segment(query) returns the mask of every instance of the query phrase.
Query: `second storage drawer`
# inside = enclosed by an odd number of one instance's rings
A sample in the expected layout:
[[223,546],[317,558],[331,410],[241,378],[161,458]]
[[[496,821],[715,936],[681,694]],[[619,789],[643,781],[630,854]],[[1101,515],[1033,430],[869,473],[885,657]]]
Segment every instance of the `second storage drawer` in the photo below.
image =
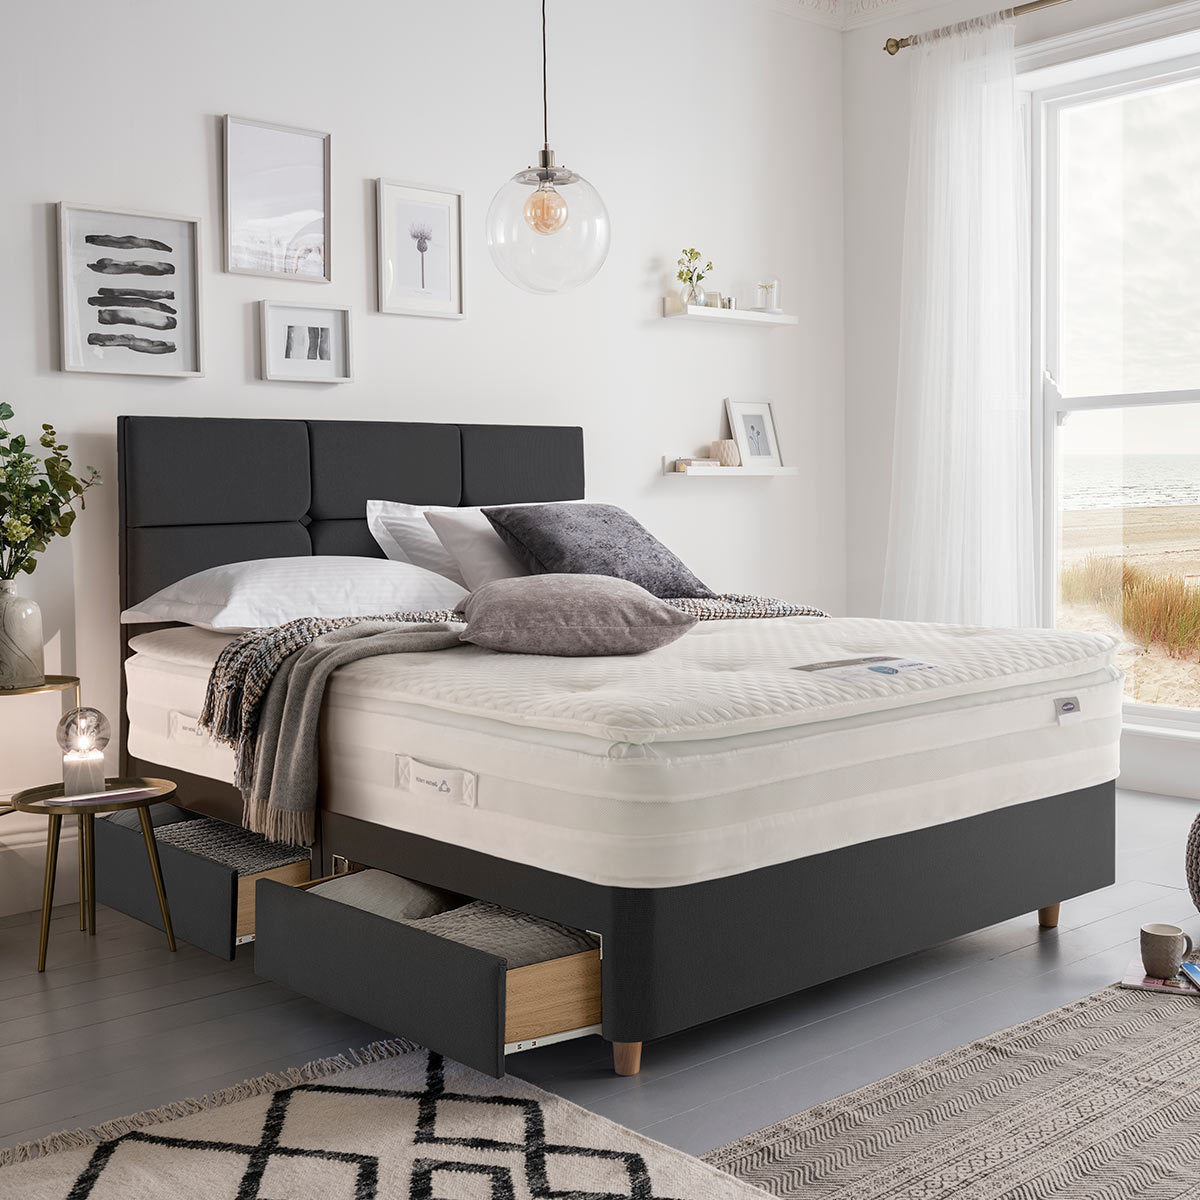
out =
[[423,920],[401,920],[320,894],[324,879],[294,887],[263,879],[257,887],[256,973],[496,1077],[504,1074],[504,1054],[564,1035],[598,1032],[601,1019],[601,953],[594,936],[471,901]]

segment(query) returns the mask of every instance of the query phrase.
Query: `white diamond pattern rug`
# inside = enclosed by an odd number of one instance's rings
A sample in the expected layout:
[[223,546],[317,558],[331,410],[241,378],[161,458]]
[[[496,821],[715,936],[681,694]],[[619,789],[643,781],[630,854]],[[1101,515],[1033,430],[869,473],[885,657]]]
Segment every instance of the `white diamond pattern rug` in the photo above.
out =
[[511,1076],[497,1081],[425,1051],[413,1051],[357,1066],[343,1059],[248,1083],[204,1100],[184,1102],[93,1130],[64,1134],[0,1154],[0,1197],[24,1200],[186,1200],[514,1200],[761,1200],[764,1193],[683,1153],[650,1140]]

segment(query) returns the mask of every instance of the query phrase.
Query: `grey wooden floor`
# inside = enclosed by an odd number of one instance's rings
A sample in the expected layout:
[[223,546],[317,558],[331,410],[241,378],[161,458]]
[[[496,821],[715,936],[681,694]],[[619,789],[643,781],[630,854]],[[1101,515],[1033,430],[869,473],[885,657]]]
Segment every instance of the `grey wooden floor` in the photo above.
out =
[[[607,1045],[595,1037],[514,1056],[508,1063],[512,1072],[669,1144],[698,1153],[958,1044],[1078,998],[1118,977],[1135,952],[1138,927],[1148,919],[1180,923],[1200,941],[1200,922],[1183,879],[1183,844],[1198,805],[1187,801],[1125,793],[1119,800],[1119,876],[1116,885],[1065,905],[1059,930],[1039,933],[1032,915],[1010,921],[897,961],[646,1046],[642,1075],[624,1080],[611,1074]],[[64,908],[54,921],[47,973],[35,974],[36,926],[32,915],[0,920],[0,1146],[120,1116],[370,1042],[380,1032],[254,976],[251,947],[229,964],[186,945],[170,955],[159,933],[103,908],[93,940],[77,932],[77,912]]]

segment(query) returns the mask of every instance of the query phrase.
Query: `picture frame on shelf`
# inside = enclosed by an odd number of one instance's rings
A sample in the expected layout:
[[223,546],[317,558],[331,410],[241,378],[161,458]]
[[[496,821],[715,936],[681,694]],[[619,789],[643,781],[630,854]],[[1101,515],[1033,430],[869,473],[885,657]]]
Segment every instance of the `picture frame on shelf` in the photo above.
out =
[[197,218],[62,202],[58,206],[60,332],[61,366],[64,371],[199,378],[203,374],[200,227]]
[[732,436],[737,443],[742,466],[747,468],[771,466],[780,467],[784,466],[780,450],[771,403],[767,401],[738,401],[726,398],[726,410]]
[[224,187],[225,271],[232,273],[324,283],[331,281],[330,229],[331,187],[331,134],[226,115],[224,119]]
[[462,191],[379,178],[377,184],[378,305],[380,313],[458,319],[465,318],[465,276],[463,258],[464,211]]
[[260,304],[260,323],[262,378],[270,381],[346,383],[353,381],[351,326],[351,311],[349,307],[284,303],[262,300]]

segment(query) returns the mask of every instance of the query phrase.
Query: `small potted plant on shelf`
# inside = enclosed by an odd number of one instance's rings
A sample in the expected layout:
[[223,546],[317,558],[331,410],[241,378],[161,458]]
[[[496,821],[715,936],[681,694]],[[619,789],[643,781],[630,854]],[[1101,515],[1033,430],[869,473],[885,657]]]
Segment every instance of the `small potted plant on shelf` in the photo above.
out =
[[36,569],[37,559],[54,537],[67,537],[79,511],[85,507],[84,493],[102,480],[98,471],[89,466],[81,479],[74,474],[67,446],[59,441],[54,427],[43,423],[39,443],[47,452],[43,458],[29,450],[24,436],[12,434],[6,424],[15,415],[12,406],[0,401],[0,690],[39,686],[45,682],[41,617],[37,604],[16,594],[15,578],[19,572],[30,574]]
[[678,263],[677,279],[685,285],[681,291],[681,300],[684,306],[693,305],[704,306],[706,301],[706,292],[700,285],[705,276],[713,270],[713,264],[711,260],[701,265],[702,254],[694,248],[682,250]]

